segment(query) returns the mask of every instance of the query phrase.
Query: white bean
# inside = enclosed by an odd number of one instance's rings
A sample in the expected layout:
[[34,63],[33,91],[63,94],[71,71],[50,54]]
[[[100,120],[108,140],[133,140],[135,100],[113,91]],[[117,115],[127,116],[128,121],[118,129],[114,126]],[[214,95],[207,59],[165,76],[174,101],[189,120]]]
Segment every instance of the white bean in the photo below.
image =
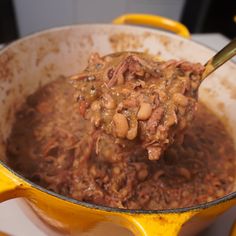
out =
[[135,138],[136,138],[138,131],[138,122],[139,121],[135,120],[131,122],[133,123],[130,125],[131,127],[128,131],[126,137],[127,139],[132,140]]
[[188,98],[183,95],[180,93],[175,93],[173,96],[173,101],[179,105],[182,106],[187,106],[188,104]]
[[146,120],[151,116],[152,112],[152,106],[148,103],[143,102],[142,104],[141,102],[140,108],[137,115],[138,120]]
[[115,130],[117,137],[121,138],[125,138],[127,134],[129,127],[128,122],[126,118],[123,114],[117,113],[113,116],[113,121],[115,126]]

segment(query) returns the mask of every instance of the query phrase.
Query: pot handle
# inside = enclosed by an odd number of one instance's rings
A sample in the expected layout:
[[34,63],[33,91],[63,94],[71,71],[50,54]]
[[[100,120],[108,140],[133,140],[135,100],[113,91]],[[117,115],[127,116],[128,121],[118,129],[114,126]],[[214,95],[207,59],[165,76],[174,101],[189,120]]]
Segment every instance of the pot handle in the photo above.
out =
[[190,38],[190,33],[186,26],[179,22],[161,16],[146,14],[126,14],[118,17],[113,20],[112,23],[117,24],[135,24],[146,25],[150,26],[157,27],[173,32],[181,36],[186,38]]
[[142,215],[130,216],[128,220],[129,224],[125,227],[128,227],[135,235],[144,236],[157,236],[155,235],[164,236],[177,236],[179,233],[184,223],[186,222],[198,212],[188,211],[190,212],[178,213],[158,214]]
[[236,236],[236,221],[235,221],[231,228],[230,235],[231,236]]
[[0,202],[2,202],[11,199],[23,196],[24,188],[22,181],[13,173],[6,167],[1,164],[0,162]]

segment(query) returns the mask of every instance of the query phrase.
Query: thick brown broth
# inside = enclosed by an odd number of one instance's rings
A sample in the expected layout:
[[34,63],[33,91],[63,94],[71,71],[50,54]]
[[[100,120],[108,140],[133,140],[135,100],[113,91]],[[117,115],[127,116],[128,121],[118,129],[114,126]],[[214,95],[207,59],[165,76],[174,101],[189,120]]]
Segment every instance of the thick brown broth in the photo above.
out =
[[210,201],[234,191],[235,178],[236,158],[233,142],[220,121],[204,105],[199,104],[195,119],[186,131],[182,145],[176,144],[167,150],[163,158],[157,161],[148,160],[146,151],[136,142],[130,141],[125,148],[111,136],[101,133],[91,126],[90,122],[83,119],[79,113],[79,104],[74,102],[73,89],[63,77],[45,86],[29,97],[16,116],[16,120],[9,138],[7,149],[9,166],[27,178],[40,185],[57,193],[83,201],[114,207],[133,209],[164,209],[189,206]]

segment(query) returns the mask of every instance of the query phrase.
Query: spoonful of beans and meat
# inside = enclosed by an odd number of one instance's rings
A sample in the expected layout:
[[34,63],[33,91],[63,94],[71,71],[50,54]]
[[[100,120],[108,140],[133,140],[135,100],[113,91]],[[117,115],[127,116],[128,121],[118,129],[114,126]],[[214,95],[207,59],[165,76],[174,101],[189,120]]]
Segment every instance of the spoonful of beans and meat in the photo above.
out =
[[[196,107],[198,89],[203,79],[216,68],[223,64],[222,57],[215,58],[218,54],[209,61],[205,67],[198,63],[192,63],[182,60],[172,60],[164,61],[157,57],[143,53],[133,52],[119,52],[101,57],[97,54],[91,55],[87,68],[82,72],[70,78],[74,87],[76,88],[76,98],[79,104],[79,111],[86,119],[90,119],[91,123],[98,129],[120,140],[138,140],[143,147],[148,150],[148,158],[151,160],[158,160],[169,145],[176,141],[180,141],[183,136],[184,131],[193,118]],[[234,55],[224,58],[224,62]]]

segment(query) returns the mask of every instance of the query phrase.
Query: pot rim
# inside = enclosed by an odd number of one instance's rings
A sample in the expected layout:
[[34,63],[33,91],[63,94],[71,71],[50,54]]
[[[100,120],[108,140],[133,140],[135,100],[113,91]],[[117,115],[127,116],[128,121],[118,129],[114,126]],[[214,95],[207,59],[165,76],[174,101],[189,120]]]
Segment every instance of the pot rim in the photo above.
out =
[[[206,209],[217,205],[231,200],[236,198],[236,191],[233,192],[222,197],[209,202],[204,203],[188,207],[170,209],[158,210],[146,210],[126,209],[104,206],[77,200],[69,197],[67,197],[49,190],[34,183],[16,172],[5,163],[0,160],[0,165],[2,165],[9,171],[14,175],[15,175],[28,184],[32,187],[40,191],[68,202],[88,208],[92,209],[101,210],[108,212],[120,213],[135,214],[160,214],[181,213]],[[18,44],[27,39],[33,38],[41,35],[56,31],[64,30],[74,28],[100,27],[125,28],[132,28],[130,29],[136,28],[139,30],[148,30],[148,32],[155,33],[158,31],[161,34],[173,38],[180,38],[184,41],[189,42],[190,40],[171,33],[156,29],[150,29],[145,27],[139,26],[104,24],[74,24],[60,27],[55,27],[44,30],[30,34],[22,38],[15,41],[11,42],[4,47],[0,49],[0,54],[4,53],[8,48]],[[201,46],[215,52],[215,50],[203,44],[191,40],[191,44],[192,43],[198,46]],[[232,66],[236,67],[236,63],[230,62]]]

